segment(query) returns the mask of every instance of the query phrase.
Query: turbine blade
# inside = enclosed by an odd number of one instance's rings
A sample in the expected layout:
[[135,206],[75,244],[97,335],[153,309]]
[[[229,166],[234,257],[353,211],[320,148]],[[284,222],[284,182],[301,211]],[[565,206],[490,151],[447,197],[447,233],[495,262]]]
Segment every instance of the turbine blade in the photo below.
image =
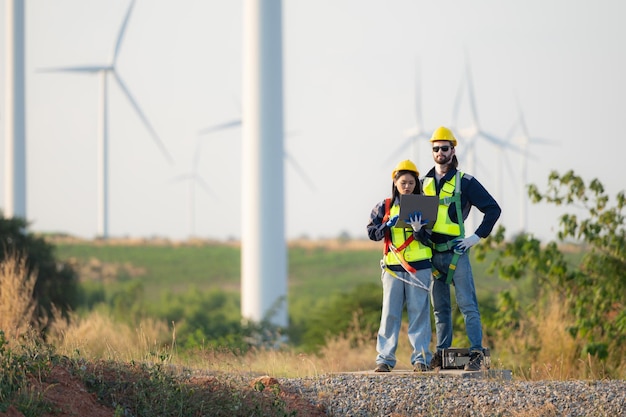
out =
[[169,153],[161,140],[145,115],[144,115],[136,101],[133,97],[129,90],[116,71],[112,71],[116,81],[126,96],[140,118],[150,133],[159,148],[164,155],[171,164],[173,164],[173,159]]
[[210,196],[217,200],[217,196],[205,180],[198,176],[195,176],[194,178],[205,192]]
[[466,155],[471,155],[471,152],[474,152],[474,149],[476,140],[476,136],[473,136],[466,138],[466,146],[461,156],[457,156],[459,160],[460,163],[465,163],[468,156]]
[[240,127],[242,125],[242,121],[239,119],[234,119],[234,120],[205,128],[202,129],[198,131],[198,135],[203,135],[230,128]]
[[112,66],[114,66],[116,62],[122,42],[125,31],[133,8],[136,0],[131,0],[130,4],[120,29],[117,39],[112,59]]
[[312,191],[316,191],[316,188],[314,184],[310,178],[306,175],[304,171],[301,167],[291,155],[286,151],[285,150],[284,155],[284,156],[300,176],[307,184]]
[[518,125],[517,123],[513,123],[507,132],[507,133],[504,140],[505,140],[506,143],[512,143],[514,136],[516,129],[517,131]]
[[515,172],[513,170],[513,165],[510,161],[506,153],[507,152],[503,152],[504,163],[507,169],[509,176],[514,183],[514,187],[517,187],[516,180],[517,176]]
[[522,149],[516,145],[493,135],[485,132],[482,132],[482,136],[484,137],[491,142],[503,148],[510,149],[518,153],[524,153],[523,149]]
[[451,126],[453,130],[457,129],[459,120],[458,121],[460,109],[464,88],[464,78],[461,78],[457,91],[453,107],[452,115],[452,119]]
[[486,132],[481,131],[480,134],[484,139],[493,144],[502,147],[509,147],[505,140],[501,139],[500,138]]
[[75,66],[73,67],[58,67],[46,68],[38,69],[37,72],[75,72],[96,73],[101,71],[105,71],[113,69],[109,66]]
[[531,137],[528,130],[524,115],[518,99],[517,104],[519,116],[520,127],[525,140],[527,143],[553,145],[559,144],[559,142],[547,139],[541,138]]
[[468,95],[469,97],[470,110],[473,124],[478,127],[479,125],[479,120],[478,118],[476,104],[474,88],[472,76],[470,66],[469,54],[466,49],[466,74]]
[[175,177],[170,181],[174,182],[178,182],[186,180],[190,180],[194,181],[210,196],[214,198],[218,198],[217,197],[206,181],[197,175],[193,174],[182,174]]

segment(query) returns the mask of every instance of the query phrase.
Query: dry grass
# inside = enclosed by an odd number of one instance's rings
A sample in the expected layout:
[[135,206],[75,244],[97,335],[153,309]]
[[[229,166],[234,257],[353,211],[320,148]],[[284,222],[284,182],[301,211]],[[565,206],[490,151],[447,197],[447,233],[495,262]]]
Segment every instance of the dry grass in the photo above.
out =
[[[69,321],[56,318],[50,328],[49,341],[60,354],[72,357],[78,354],[89,361],[103,359],[125,361],[142,361],[165,357],[170,364],[189,368],[231,373],[269,374],[278,377],[297,377],[316,376],[328,373],[358,371],[374,368],[376,355],[375,345],[376,341],[367,333],[354,328],[348,334],[330,338],[318,354],[305,354],[290,348],[276,350],[266,349],[252,349],[245,353],[239,353],[224,349],[201,349],[197,351],[179,353],[176,347],[175,334],[165,323],[154,320],[145,320],[135,328],[113,321],[110,317],[97,312],[91,312],[85,317],[71,316]],[[408,342],[406,324],[403,324],[397,355],[398,361],[396,369],[411,369],[410,358],[411,348]]]
[[4,261],[0,263],[0,329],[4,330],[6,336],[9,341],[14,340],[27,333],[32,326],[35,325],[35,312],[37,304],[33,297],[33,292],[37,278],[34,272],[29,275],[26,266],[26,261],[25,257],[15,254],[10,254]]
[[[107,315],[94,310],[85,316],[71,314],[69,321],[54,313],[48,324],[48,341],[59,354],[71,357],[79,356],[88,360],[142,361],[165,360],[172,364],[198,369],[242,373],[267,374],[279,377],[294,377],[315,376],[330,373],[368,370],[374,368],[376,355],[375,346],[376,342],[371,333],[358,328],[356,318],[353,327],[348,333],[331,338],[318,354],[304,354],[291,348],[279,350],[250,350],[244,354],[218,349],[201,349],[196,352],[177,352],[175,333],[167,323],[156,320],[144,320],[133,326],[117,322]],[[493,341],[500,349],[492,352],[492,366],[496,368],[513,369],[515,377],[531,380],[601,379],[613,376],[622,377],[626,374],[626,363],[608,373],[603,362],[591,357],[580,360],[582,341],[573,339],[566,331],[571,322],[562,303],[553,300],[523,323],[523,328],[509,336],[497,335]],[[8,340],[17,340],[31,329],[41,329],[40,323],[34,323],[35,302],[32,297],[36,274],[27,274],[23,257],[13,255],[0,264],[0,329],[4,331]],[[397,352],[397,369],[410,369],[411,350],[406,335],[407,329],[404,323]]]
[[[572,337],[566,329],[575,323],[567,314],[566,306],[555,296],[542,306],[522,324],[521,328],[507,337],[501,336],[496,338],[499,346],[506,347],[499,352],[499,362],[501,367],[512,369],[518,377],[530,380],[562,380],[585,379],[603,379],[610,376],[604,362],[590,356],[581,360],[581,347],[585,342]],[[626,375],[626,365],[612,371],[613,375]]]
[[[175,331],[164,322],[153,320],[144,320],[134,328],[126,324],[116,322],[109,316],[94,310],[83,317],[71,313],[69,321],[56,316],[49,326],[48,341],[53,345],[58,353],[71,357],[78,355],[88,360],[144,361],[165,358],[171,364],[189,368],[231,373],[269,374],[278,377],[305,377],[337,372],[358,371],[374,368],[377,353],[375,347],[376,342],[369,333],[358,328],[358,317],[355,316],[352,327],[347,334],[334,337],[328,341],[318,354],[305,354],[289,348],[275,350],[269,349],[252,349],[244,353],[223,349],[206,348],[191,352],[177,352]],[[411,369],[410,359],[411,351],[407,336],[407,324],[403,323],[397,354],[398,362],[397,369]]]
[[[166,323],[153,320],[146,320],[133,327],[115,322],[109,317],[97,312],[92,312],[84,318],[73,317],[69,322],[55,320],[51,327],[50,340],[60,354],[71,356],[78,354],[88,360],[105,359],[123,361],[141,361],[167,358],[168,363],[193,369],[239,374],[252,374],[294,378],[317,376],[330,373],[359,371],[374,369],[376,356],[375,339],[354,327],[349,333],[329,339],[318,354],[305,354],[290,348],[275,350],[252,349],[245,353],[236,353],[229,350],[203,349],[193,352],[178,352],[176,348],[175,335]],[[527,380],[545,380],[604,379],[610,377],[603,362],[591,357],[582,360],[580,354],[581,342],[572,339],[565,329],[568,323],[560,303],[552,303],[542,318],[532,320],[524,330],[513,334],[506,340],[498,340],[498,345],[507,348],[492,352],[492,369],[512,369],[515,378]],[[397,369],[410,369],[411,348],[406,337],[406,324],[403,324],[397,353]],[[616,369],[612,375],[625,376],[626,369]]]
[[[293,349],[271,350],[265,350],[253,349],[244,354],[238,354],[228,351],[205,350],[187,358],[185,363],[180,362],[180,357],[173,359],[181,364],[194,368],[228,372],[247,372],[255,374],[266,374],[280,377],[297,378],[311,376],[317,376],[331,373],[361,371],[375,368],[376,350],[376,341],[368,331],[364,331],[358,327],[358,317],[354,317],[352,328],[347,333],[330,338],[317,354],[306,354]],[[396,369],[412,369],[410,357],[412,350],[408,341],[407,332],[407,324],[403,323],[401,330],[398,348],[396,352],[397,360]]]
[[[318,354],[305,354],[290,348],[278,350],[252,349],[245,353],[238,353],[223,349],[203,349],[193,352],[177,352],[174,332],[164,322],[145,320],[134,327],[114,321],[108,316],[98,312],[92,312],[81,318],[72,314],[70,321],[55,319],[50,327],[49,340],[60,354],[72,357],[77,355],[88,360],[144,361],[165,360],[172,365],[225,373],[267,375],[295,378],[339,372],[363,371],[375,367],[375,340],[366,333],[354,328],[347,334],[330,338]],[[507,341],[500,341],[500,346],[507,346],[507,351],[492,352],[492,368],[512,369],[517,378],[532,380],[602,379],[607,376],[602,363],[590,357],[581,361],[579,346],[564,329],[565,320],[557,304],[552,304],[550,311],[522,332],[514,334]],[[397,369],[410,369],[411,348],[406,337],[406,324],[403,324],[397,355]],[[530,350],[530,346],[541,348]]]
[[49,329],[48,342],[55,346],[58,352],[64,355],[70,356],[78,354],[83,357],[90,359],[101,359],[125,361],[146,359],[146,355],[163,350],[163,346],[170,340],[169,330],[166,323],[151,319],[142,320],[136,328],[115,321],[108,315],[95,311],[82,318],[75,314],[70,314],[70,320],[64,320],[56,316]]
[[531,326],[536,330],[536,339],[541,347],[530,363],[529,373],[541,379],[562,380],[570,379],[580,374],[579,361],[580,354],[577,341],[568,334],[566,328],[573,324],[567,317],[563,304],[554,297],[544,309],[544,313],[531,318]]

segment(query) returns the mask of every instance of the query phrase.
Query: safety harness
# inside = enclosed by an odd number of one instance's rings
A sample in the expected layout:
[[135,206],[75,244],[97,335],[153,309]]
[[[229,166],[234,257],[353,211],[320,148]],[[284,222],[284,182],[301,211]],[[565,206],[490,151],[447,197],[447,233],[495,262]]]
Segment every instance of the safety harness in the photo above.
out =
[[[385,256],[391,251],[394,257],[411,277],[413,280],[406,280],[402,278],[392,270],[387,267],[384,261],[384,257],[381,261],[381,269],[382,269],[394,277],[406,283],[428,291],[430,290],[416,276],[416,269],[409,264],[404,258],[401,252],[408,247],[415,239],[413,234],[406,239],[403,244],[397,247],[393,244],[390,231],[386,229],[384,237],[384,254]],[[385,224],[388,220],[390,215],[391,199],[387,198],[385,201],[385,214],[382,221]]]
[[[455,187],[452,195],[443,197],[439,199],[439,204],[448,207],[452,204],[455,204],[458,225],[460,229],[459,237],[464,238],[465,234],[461,203],[461,178],[463,174],[459,170],[455,175]],[[436,252],[444,252],[453,250],[453,255],[448,270],[445,281],[446,285],[452,283],[458,260],[463,252],[455,249],[457,239],[453,239],[443,243],[435,243],[430,240],[428,242],[429,246]],[[441,279],[443,275],[433,264],[432,269],[432,274],[434,279]]]

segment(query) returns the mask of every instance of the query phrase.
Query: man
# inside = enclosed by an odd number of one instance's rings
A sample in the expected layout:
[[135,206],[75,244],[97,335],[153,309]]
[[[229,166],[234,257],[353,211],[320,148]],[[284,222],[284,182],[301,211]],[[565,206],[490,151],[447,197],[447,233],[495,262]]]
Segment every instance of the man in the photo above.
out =
[[[431,362],[431,368],[442,367],[442,350],[451,347],[453,333],[452,316],[450,296],[450,284],[455,286],[456,301],[465,321],[465,330],[470,343],[470,358],[464,369],[470,371],[479,371],[483,363],[482,328],[476,293],[469,256],[469,249],[490,234],[501,213],[499,205],[481,184],[472,176],[457,170],[458,162],[455,152],[457,141],[450,129],[442,126],[435,130],[430,140],[435,166],[426,174],[423,184],[424,195],[436,195],[440,197],[437,218],[430,237],[430,244],[432,248],[433,280],[431,298],[434,312],[437,338],[436,352]],[[484,214],[482,221],[475,231],[465,230],[464,223],[473,205]]]

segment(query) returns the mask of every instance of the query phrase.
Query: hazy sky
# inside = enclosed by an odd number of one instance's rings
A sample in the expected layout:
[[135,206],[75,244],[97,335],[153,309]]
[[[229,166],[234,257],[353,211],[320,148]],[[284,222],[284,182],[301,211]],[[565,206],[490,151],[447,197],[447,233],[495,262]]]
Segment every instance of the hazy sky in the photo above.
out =
[[[549,171],[573,170],[586,179],[600,178],[612,196],[626,188],[622,159],[626,146],[622,125],[626,109],[626,26],[626,3],[619,0],[580,1],[531,1],[283,0],[286,149],[316,185],[313,190],[288,161],[285,169],[286,237],[335,237],[345,231],[355,238],[365,238],[369,211],[391,192],[390,172],[399,160],[412,157],[424,174],[433,166],[427,141],[419,143],[417,157],[408,146],[394,161],[387,160],[416,122],[416,83],[420,72],[422,119],[429,133],[441,124],[450,124],[456,92],[465,74],[465,51],[469,57],[479,118],[483,129],[503,138],[517,119],[517,99],[521,105],[531,136],[557,141],[559,146],[532,146],[528,181],[545,188]],[[136,0],[116,68],[176,162],[169,164],[115,83],[110,78],[110,235],[115,236],[187,238],[190,234],[190,182],[175,182],[172,178],[190,172],[197,143],[201,140],[199,173],[212,189],[212,196],[197,186],[195,235],[219,239],[240,238],[241,132],[240,128],[198,137],[199,129],[241,117],[242,0]],[[32,231],[59,231],[90,239],[97,232],[97,124],[99,88],[97,76],[37,72],[44,67],[108,64],[129,0],[34,0],[26,2],[27,176],[27,209]],[[501,157],[494,145],[477,143],[479,165],[471,173],[488,188],[504,208],[500,222],[511,232],[519,230],[521,157],[509,151],[503,176],[504,196],[497,191],[498,162]],[[529,205],[529,230],[544,239],[553,237],[560,211],[540,205]],[[461,108],[459,128],[470,124],[467,94]],[[459,137],[458,156],[465,155],[463,139]],[[0,125],[5,111],[3,98],[0,110]],[[4,1],[0,21],[5,22]],[[4,64],[4,30],[1,55]]]

